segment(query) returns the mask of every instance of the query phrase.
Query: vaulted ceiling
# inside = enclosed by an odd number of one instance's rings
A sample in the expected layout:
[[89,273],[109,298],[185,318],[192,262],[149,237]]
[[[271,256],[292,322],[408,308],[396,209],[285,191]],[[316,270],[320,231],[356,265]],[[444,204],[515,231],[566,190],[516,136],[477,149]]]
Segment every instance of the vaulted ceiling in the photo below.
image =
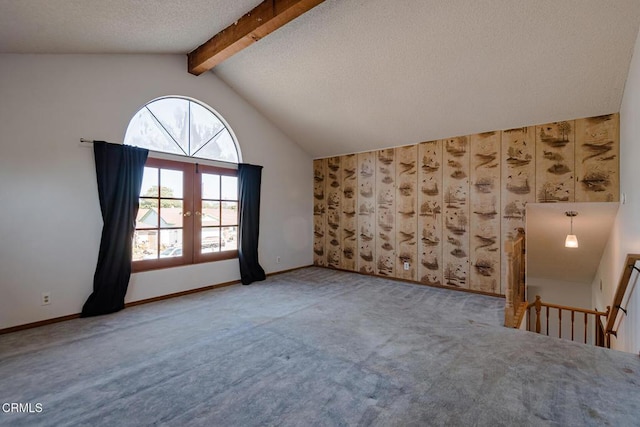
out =
[[[327,156],[416,143],[427,140],[614,112],[618,112],[640,21],[640,0],[534,0],[328,0],[217,66],[213,71],[314,157]],[[259,4],[261,0],[191,0],[187,1],[121,0],[0,0],[0,53],[188,53]]]

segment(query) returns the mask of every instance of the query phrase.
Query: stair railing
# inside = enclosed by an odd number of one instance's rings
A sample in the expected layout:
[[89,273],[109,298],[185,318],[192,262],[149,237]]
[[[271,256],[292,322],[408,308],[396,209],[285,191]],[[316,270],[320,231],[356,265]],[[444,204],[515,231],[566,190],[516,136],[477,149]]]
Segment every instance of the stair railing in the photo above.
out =
[[[569,338],[573,341],[589,342],[591,335],[589,331],[593,332],[593,338],[592,343],[597,346],[610,348],[611,342],[611,335],[617,337],[616,322],[620,311],[626,312],[622,305],[633,271],[640,271],[635,265],[640,259],[640,254],[627,254],[625,265],[611,306],[607,306],[606,311],[591,310],[542,302],[538,295],[534,303],[527,303],[526,298],[525,278],[526,274],[525,239],[523,229],[518,229],[518,236],[505,240],[505,247],[507,267],[505,295],[505,318],[504,323],[505,327],[520,328],[526,314],[527,320],[527,330],[542,333],[542,312],[544,308],[545,322],[544,334],[549,335],[550,331],[550,310],[557,312],[559,338]],[[571,319],[569,331],[563,331],[563,312]],[[583,324],[581,338],[576,335],[576,321]],[[535,314],[535,324],[533,328],[531,322]]]
[[[551,332],[556,332],[551,329],[550,313],[557,315],[558,324],[557,329],[557,337],[584,343],[591,343],[600,347],[608,347],[609,340],[607,339],[604,325],[607,321],[610,311],[610,307],[604,312],[560,305],[542,302],[540,296],[536,296],[535,302],[527,306],[528,314],[527,330],[547,335]],[[576,321],[583,324],[581,337],[576,335]],[[571,318],[570,326],[568,331],[563,322],[563,313],[565,313],[564,319]],[[544,311],[545,329],[542,328],[542,312]],[[531,321],[535,314],[535,324],[532,328]],[[592,329],[593,335],[590,334]]]
[[610,345],[610,335],[617,337],[617,328],[615,331],[614,329],[618,315],[621,310],[626,314],[626,310],[621,306],[629,284],[633,270],[640,271],[635,265],[640,259],[640,254],[627,254],[625,262],[625,266],[623,271],[614,296],[611,313],[607,320],[605,328],[606,343],[608,348]]

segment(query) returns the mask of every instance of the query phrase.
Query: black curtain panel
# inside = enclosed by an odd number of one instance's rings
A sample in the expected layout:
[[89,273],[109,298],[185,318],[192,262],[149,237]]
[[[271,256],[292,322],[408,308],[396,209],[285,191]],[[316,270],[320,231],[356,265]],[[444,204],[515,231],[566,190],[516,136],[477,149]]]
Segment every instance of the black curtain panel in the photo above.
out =
[[103,220],[103,227],[98,259],[93,284],[93,292],[83,306],[81,317],[94,316],[116,312],[124,308],[124,301],[131,273],[132,251],[132,242],[145,163],[148,155],[148,150],[129,146],[96,141],[94,145],[94,151],[99,199]]
[[265,280],[266,275],[258,260],[259,221],[260,211],[260,199],[261,177],[262,166],[246,164],[238,164],[239,213],[239,246],[238,250],[241,279],[243,285],[248,285],[256,281]]

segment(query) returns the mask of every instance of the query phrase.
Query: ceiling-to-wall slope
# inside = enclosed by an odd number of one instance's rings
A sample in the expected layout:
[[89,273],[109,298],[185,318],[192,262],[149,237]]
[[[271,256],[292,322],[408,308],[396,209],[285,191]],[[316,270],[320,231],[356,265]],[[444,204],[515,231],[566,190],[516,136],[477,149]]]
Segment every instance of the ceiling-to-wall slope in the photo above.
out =
[[384,0],[348,1],[329,0],[218,66],[215,72],[309,152],[318,157],[362,151],[484,131],[608,113],[618,111],[640,19],[640,2],[633,0],[603,2],[599,0],[518,2],[503,0],[473,2],[436,0],[391,2]]

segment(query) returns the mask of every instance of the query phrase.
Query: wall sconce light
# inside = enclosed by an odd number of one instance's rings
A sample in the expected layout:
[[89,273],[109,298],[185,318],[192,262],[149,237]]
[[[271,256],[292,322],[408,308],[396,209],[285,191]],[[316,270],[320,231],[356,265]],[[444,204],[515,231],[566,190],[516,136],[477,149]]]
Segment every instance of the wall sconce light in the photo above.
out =
[[565,247],[570,248],[578,248],[578,241],[577,237],[573,233],[573,218],[578,215],[578,213],[574,211],[568,211],[564,214],[569,217],[570,217],[571,225],[570,232],[571,233],[566,236],[565,243]]

